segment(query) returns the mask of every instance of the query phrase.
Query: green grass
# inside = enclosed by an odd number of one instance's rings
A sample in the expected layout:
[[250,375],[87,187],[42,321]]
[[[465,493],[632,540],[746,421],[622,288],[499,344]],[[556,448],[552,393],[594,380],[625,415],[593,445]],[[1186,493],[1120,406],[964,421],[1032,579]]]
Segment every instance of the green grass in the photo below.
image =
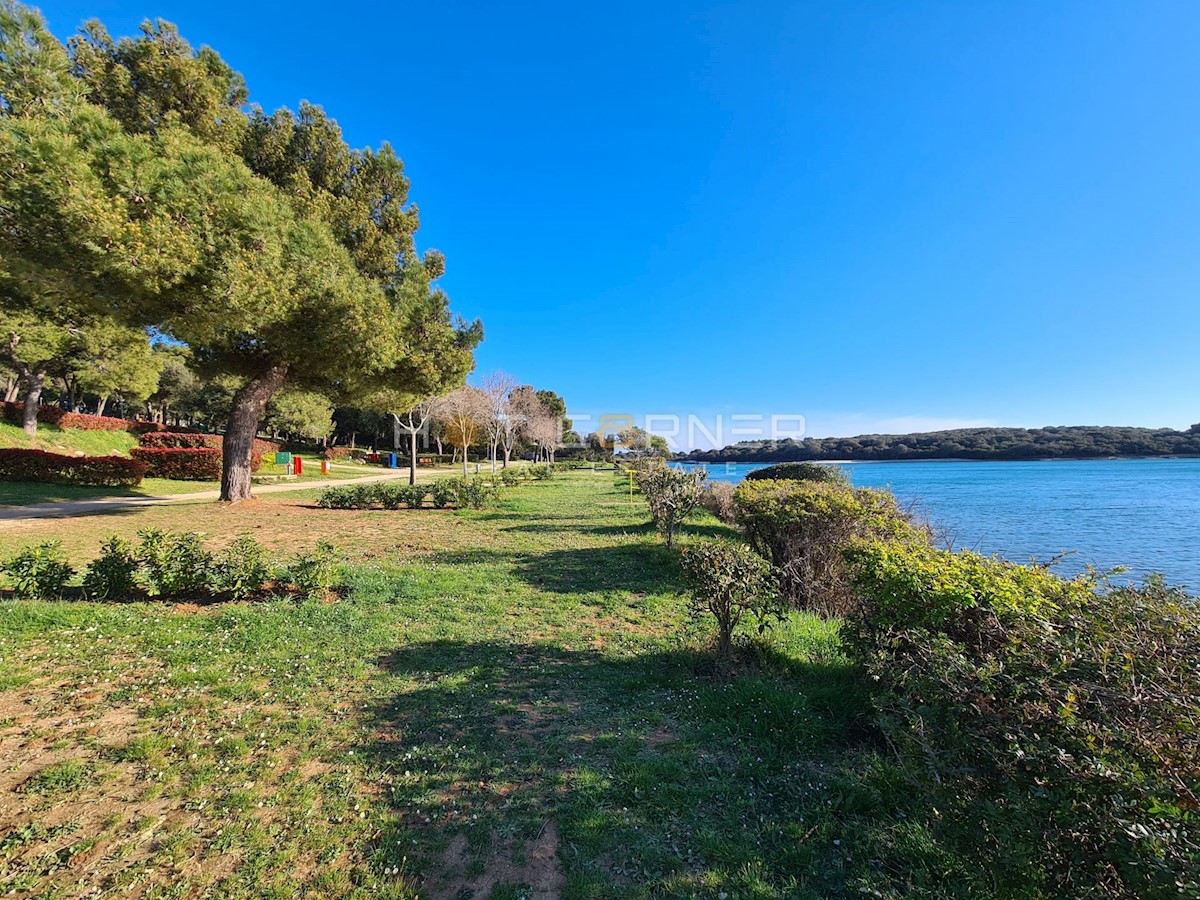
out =
[[39,423],[36,436],[32,438],[26,435],[20,426],[0,421],[0,448],[42,449],[50,452],[69,453],[81,452],[86,455],[103,456],[116,452],[127,455],[129,450],[137,445],[137,438],[127,431],[99,431],[64,429]]
[[[698,897],[753,898],[971,895],[971,866],[942,851],[876,745],[863,686],[840,650],[836,624],[798,613],[776,628],[768,645],[743,634],[736,673],[718,679],[708,647],[709,629],[688,621],[676,562],[608,473],[578,473],[513,489],[497,510],[336,512],[263,501],[255,516],[291,509],[297,532],[360,534],[342,602],[231,604],[198,611],[163,604],[0,603],[0,786],[35,783],[0,810],[0,887],[43,897],[79,893],[243,897],[522,897]],[[704,516],[685,529],[684,542],[725,530]],[[145,513],[203,521],[203,507]],[[116,523],[128,535],[147,521],[140,512]]]

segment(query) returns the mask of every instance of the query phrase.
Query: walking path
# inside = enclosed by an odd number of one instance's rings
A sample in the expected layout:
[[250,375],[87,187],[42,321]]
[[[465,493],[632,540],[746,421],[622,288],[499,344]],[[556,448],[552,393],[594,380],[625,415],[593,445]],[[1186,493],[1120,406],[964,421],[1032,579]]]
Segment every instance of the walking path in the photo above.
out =
[[[84,516],[179,502],[219,499],[220,490],[206,490],[196,492],[166,495],[138,495],[43,503],[20,506],[0,506],[0,521]],[[300,491],[329,487],[374,483],[408,477],[409,469],[387,470],[381,474],[362,477],[290,482],[275,484],[258,485],[253,488],[254,495]],[[352,466],[333,466],[340,469],[360,469]]]

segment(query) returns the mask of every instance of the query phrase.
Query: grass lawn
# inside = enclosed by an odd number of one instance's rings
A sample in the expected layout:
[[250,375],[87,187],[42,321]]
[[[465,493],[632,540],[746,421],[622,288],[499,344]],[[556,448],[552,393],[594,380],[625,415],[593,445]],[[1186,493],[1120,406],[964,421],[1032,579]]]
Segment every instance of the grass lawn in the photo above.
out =
[[20,426],[0,421],[0,448],[37,449],[52,452],[73,454],[78,452],[92,456],[102,456],[117,452],[126,456],[131,448],[137,446],[137,437],[126,431],[97,431],[66,429],[39,423],[36,436],[32,438],[26,435]]
[[[498,509],[478,511],[337,511],[316,509],[305,495],[276,495],[226,509],[212,503],[185,504],[69,520],[0,523],[0,553],[53,535],[79,561],[91,556],[104,536],[150,526],[205,530],[216,545],[246,531],[282,552],[330,539],[352,555],[347,588],[340,602],[192,605],[1,602],[0,607],[0,893],[23,897],[326,897],[533,898],[682,897],[749,898],[951,895],[968,864],[938,850],[874,745],[862,687],[839,651],[836,624],[798,614],[775,630],[771,647],[745,640],[738,675],[715,678],[703,631],[687,621],[675,558],[646,526],[645,505],[630,506],[611,472],[581,472],[512,489]],[[682,540],[724,532],[714,519],[698,516]]]

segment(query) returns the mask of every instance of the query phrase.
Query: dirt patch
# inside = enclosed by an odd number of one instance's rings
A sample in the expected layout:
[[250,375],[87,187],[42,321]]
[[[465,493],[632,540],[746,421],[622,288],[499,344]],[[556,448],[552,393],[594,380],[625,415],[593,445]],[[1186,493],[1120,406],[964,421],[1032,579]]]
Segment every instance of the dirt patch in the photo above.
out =
[[[482,861],[472,859],[466,836],[461,834],[454,837],[441,857],[442,874],[426,880],[421,891],[434,900],[446,900],[468,896],[474,900],[486,900],[496,888],[503,885],[516,886],[528,890],[527,900],[559,900],[565,882],[558,856],[559,838],[555,822],[549,819],[534,838],[519,845],[512,842],[495,842],[493,851]],[[477,862],[482,862],[484,872],[473,876],[468,873]]]

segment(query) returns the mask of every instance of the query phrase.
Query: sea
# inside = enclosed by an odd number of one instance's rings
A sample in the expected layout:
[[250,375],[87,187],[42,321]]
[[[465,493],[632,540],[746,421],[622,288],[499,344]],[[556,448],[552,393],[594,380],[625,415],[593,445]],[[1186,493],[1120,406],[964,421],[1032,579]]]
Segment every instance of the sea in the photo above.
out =
[[[1056,571],[1069,576],[1091,566],[1104,571],[1125,567],[1115,582],[1139,581],[1154,572],[1162,575],[1168,584],[1184,586],[1192,594],[1200,595],[1200,458],[1124,458],[1095,460],[983,461],[936,460],[841,463],[854,485],[888,489],[934,527],[941,543],[1019,562],[1056,560]],[[760,464],[704,463],[710,480],[738,482]]]

